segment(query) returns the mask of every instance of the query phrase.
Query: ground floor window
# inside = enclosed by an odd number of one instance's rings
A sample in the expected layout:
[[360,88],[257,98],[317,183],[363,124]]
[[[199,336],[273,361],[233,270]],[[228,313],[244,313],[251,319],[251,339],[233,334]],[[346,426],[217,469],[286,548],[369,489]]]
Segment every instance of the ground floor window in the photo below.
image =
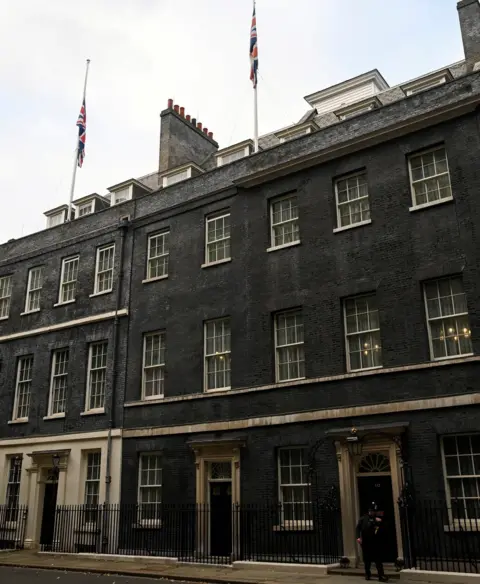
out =
[[18,516],[19,499],[21,479],[22,461],[21,457],[14,456],[9,459],[9,463],[8,478],[6,494],[6,504],[7,508],[6,513],[6,521],[13,522],[17,520]]
[[138,495],[139,512],[141,521],[157,521],[161,519],[162,485],[162,465],[161,456],[157,454],[141,454],[139,464]]
[[85,519],[87,523],[95,522],[97,518],[100,490],[101,452],[91,452],[87,454],[87,462],[84,500],[86,507],[86,515]]
[[278,453],[279,493],[279,500],[282,510],[282,522],[311,521],[310,483],[308,475],[308,471],[307,452],[305,448],[296,447],[294,448],[281,448]]

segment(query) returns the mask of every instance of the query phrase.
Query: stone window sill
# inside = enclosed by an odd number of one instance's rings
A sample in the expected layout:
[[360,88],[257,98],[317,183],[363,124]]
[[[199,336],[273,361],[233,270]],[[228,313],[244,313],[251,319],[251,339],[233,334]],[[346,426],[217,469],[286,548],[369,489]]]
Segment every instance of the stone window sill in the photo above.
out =
[[23,316],[32,314],[40,312],[41,309],[39,308],[34,310],[28,311],[26,311],[21,313],[20,316]]
[[372,223],[372,222],[373,221],[370,219],[356,223],[340,227],[333,229],[333,233],[336,233],[359,227],[361,227]]
[[43,420],[49,420],[60,419],[64,419],[65,417],[65,412],[60,413],[48,415],[43,417]]
[[19,419],[10,420],[7,422],[9,425],[18,424],[28,423],[29,419],[27,418],[17,418]]
[[290,531],[309,531],[313,530],[313,521],[301,521],[293,522],[286,522],[279,525],[273,526],[273,531],[277,532]]
[[80,413],[80,416],[99,415],[101,415],[105,413],[105,409],[103,408],[99,408],[95,409],[84,411]]
[[466,354],[458,355],[453,355],[435,358],[432,359],[433,362],[448,361],[448,360],[466,358],[470,357],[474,355],[474,353],[470,353]]
[[410,213],[411,212],[416,211],[435,206],[453,201],[454,199],[453,197],[449,197],[447,198],[441,199],[418,205],[415,205],[409,208]]
[[276,246],[272,246],[266,249],[268,253],[279,250],[284,249],[295,246],[302,244],[301,243],[300,239],[296,241]]
[[131,528],[139,530],[145,529],[160,528],[162,527],[162,520],[139,520],[138,523],[133,524]]
[[153,405],[161,403],[164,403],[165,399],[162,397],[157,396],[154,398],[148,398],[140,400],[135,401],[127,402],[124,403],[124,407],[128,407],[143,406]]
[[152,278],[142,280],[142,284],[145,284],[154,282],[166,279],[168,278],[168,274],[160,276],[159,276]]
[[62,302],[58,302],[53,305],[53,307],[57,307],[71,304],[76,302],[76,299],[71,300]]
[[105,291],[100,292],[96,292],[94,293],[89,295],[89,298],[91,298],[108,294],[110,294],[113,290],[114,289],[110,289]]
[[367,371],[372,371],[383,368],[383,365],[379,365],[381,366],[377,366],[360,369],[352,369],[348,370],[348,373],[357,373]]
[[6,320],[10,317],[8,316],[2,316],[4,317],[0,317],[0,321],[2,320]]
[[228,263],[232,261],[232,258],[226,258],[224,259],[212,262],[207,262],[201,265],[201,268],[207,268],[223,264]]

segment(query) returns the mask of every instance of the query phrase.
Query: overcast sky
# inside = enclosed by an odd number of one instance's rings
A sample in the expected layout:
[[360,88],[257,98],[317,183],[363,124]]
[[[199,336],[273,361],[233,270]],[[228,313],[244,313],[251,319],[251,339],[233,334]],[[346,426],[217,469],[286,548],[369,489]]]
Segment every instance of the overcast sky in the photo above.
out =
[[[79,3],[65,0],[0,0],[0,201],[0,243],[45,228],[44,211],[68,202],[77,129],[75,125],[81,102],[85,60],[91,58],[87,98],[87,138],[85,163],[77,174],[75,198],[95,192],[105,195],[107,187],[126,179],[155,171],[158,159],[159,115],[170,96],[212,131],[221,148],[251,136],[253,93],[249,79],[248,47],[252,0],[83,0]],[[308,108],[303,96],[377,67],[391,86],[462,59],[463,53],[455,0],[257,0],[259,59],[259,123],[261,135],[297,121]]]

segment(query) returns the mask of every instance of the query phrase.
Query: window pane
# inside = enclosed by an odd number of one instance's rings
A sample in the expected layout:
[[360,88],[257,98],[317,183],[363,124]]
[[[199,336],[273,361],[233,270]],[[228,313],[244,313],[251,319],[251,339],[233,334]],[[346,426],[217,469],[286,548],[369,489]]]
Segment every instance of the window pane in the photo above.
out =
[[413,204],[418,205],[436,201],[451,197],[451,191],[450,180],[446,156],[445,148],[442,147],[436,150],[416,155],[410,158],[410,168],[412,184]]

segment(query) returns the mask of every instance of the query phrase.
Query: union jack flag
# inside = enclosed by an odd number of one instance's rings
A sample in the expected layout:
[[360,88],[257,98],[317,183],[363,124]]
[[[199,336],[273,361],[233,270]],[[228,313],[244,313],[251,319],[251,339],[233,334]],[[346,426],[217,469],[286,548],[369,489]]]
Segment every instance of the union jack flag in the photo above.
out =
[[258,62],[257,32],[256,19],[256,10],[254,5],[252,20],[250,39],[250,60],[251,64],[250,79],[253,83],[253,87],[256,88],[257,84]]
[[77,120],[76,125],[79,129],[78,145],[77,150],[77,163],[78,167],[82,167],[85,154],[86,132],[86,110],[85,99],[84,97],[81,108],[80,113]]

